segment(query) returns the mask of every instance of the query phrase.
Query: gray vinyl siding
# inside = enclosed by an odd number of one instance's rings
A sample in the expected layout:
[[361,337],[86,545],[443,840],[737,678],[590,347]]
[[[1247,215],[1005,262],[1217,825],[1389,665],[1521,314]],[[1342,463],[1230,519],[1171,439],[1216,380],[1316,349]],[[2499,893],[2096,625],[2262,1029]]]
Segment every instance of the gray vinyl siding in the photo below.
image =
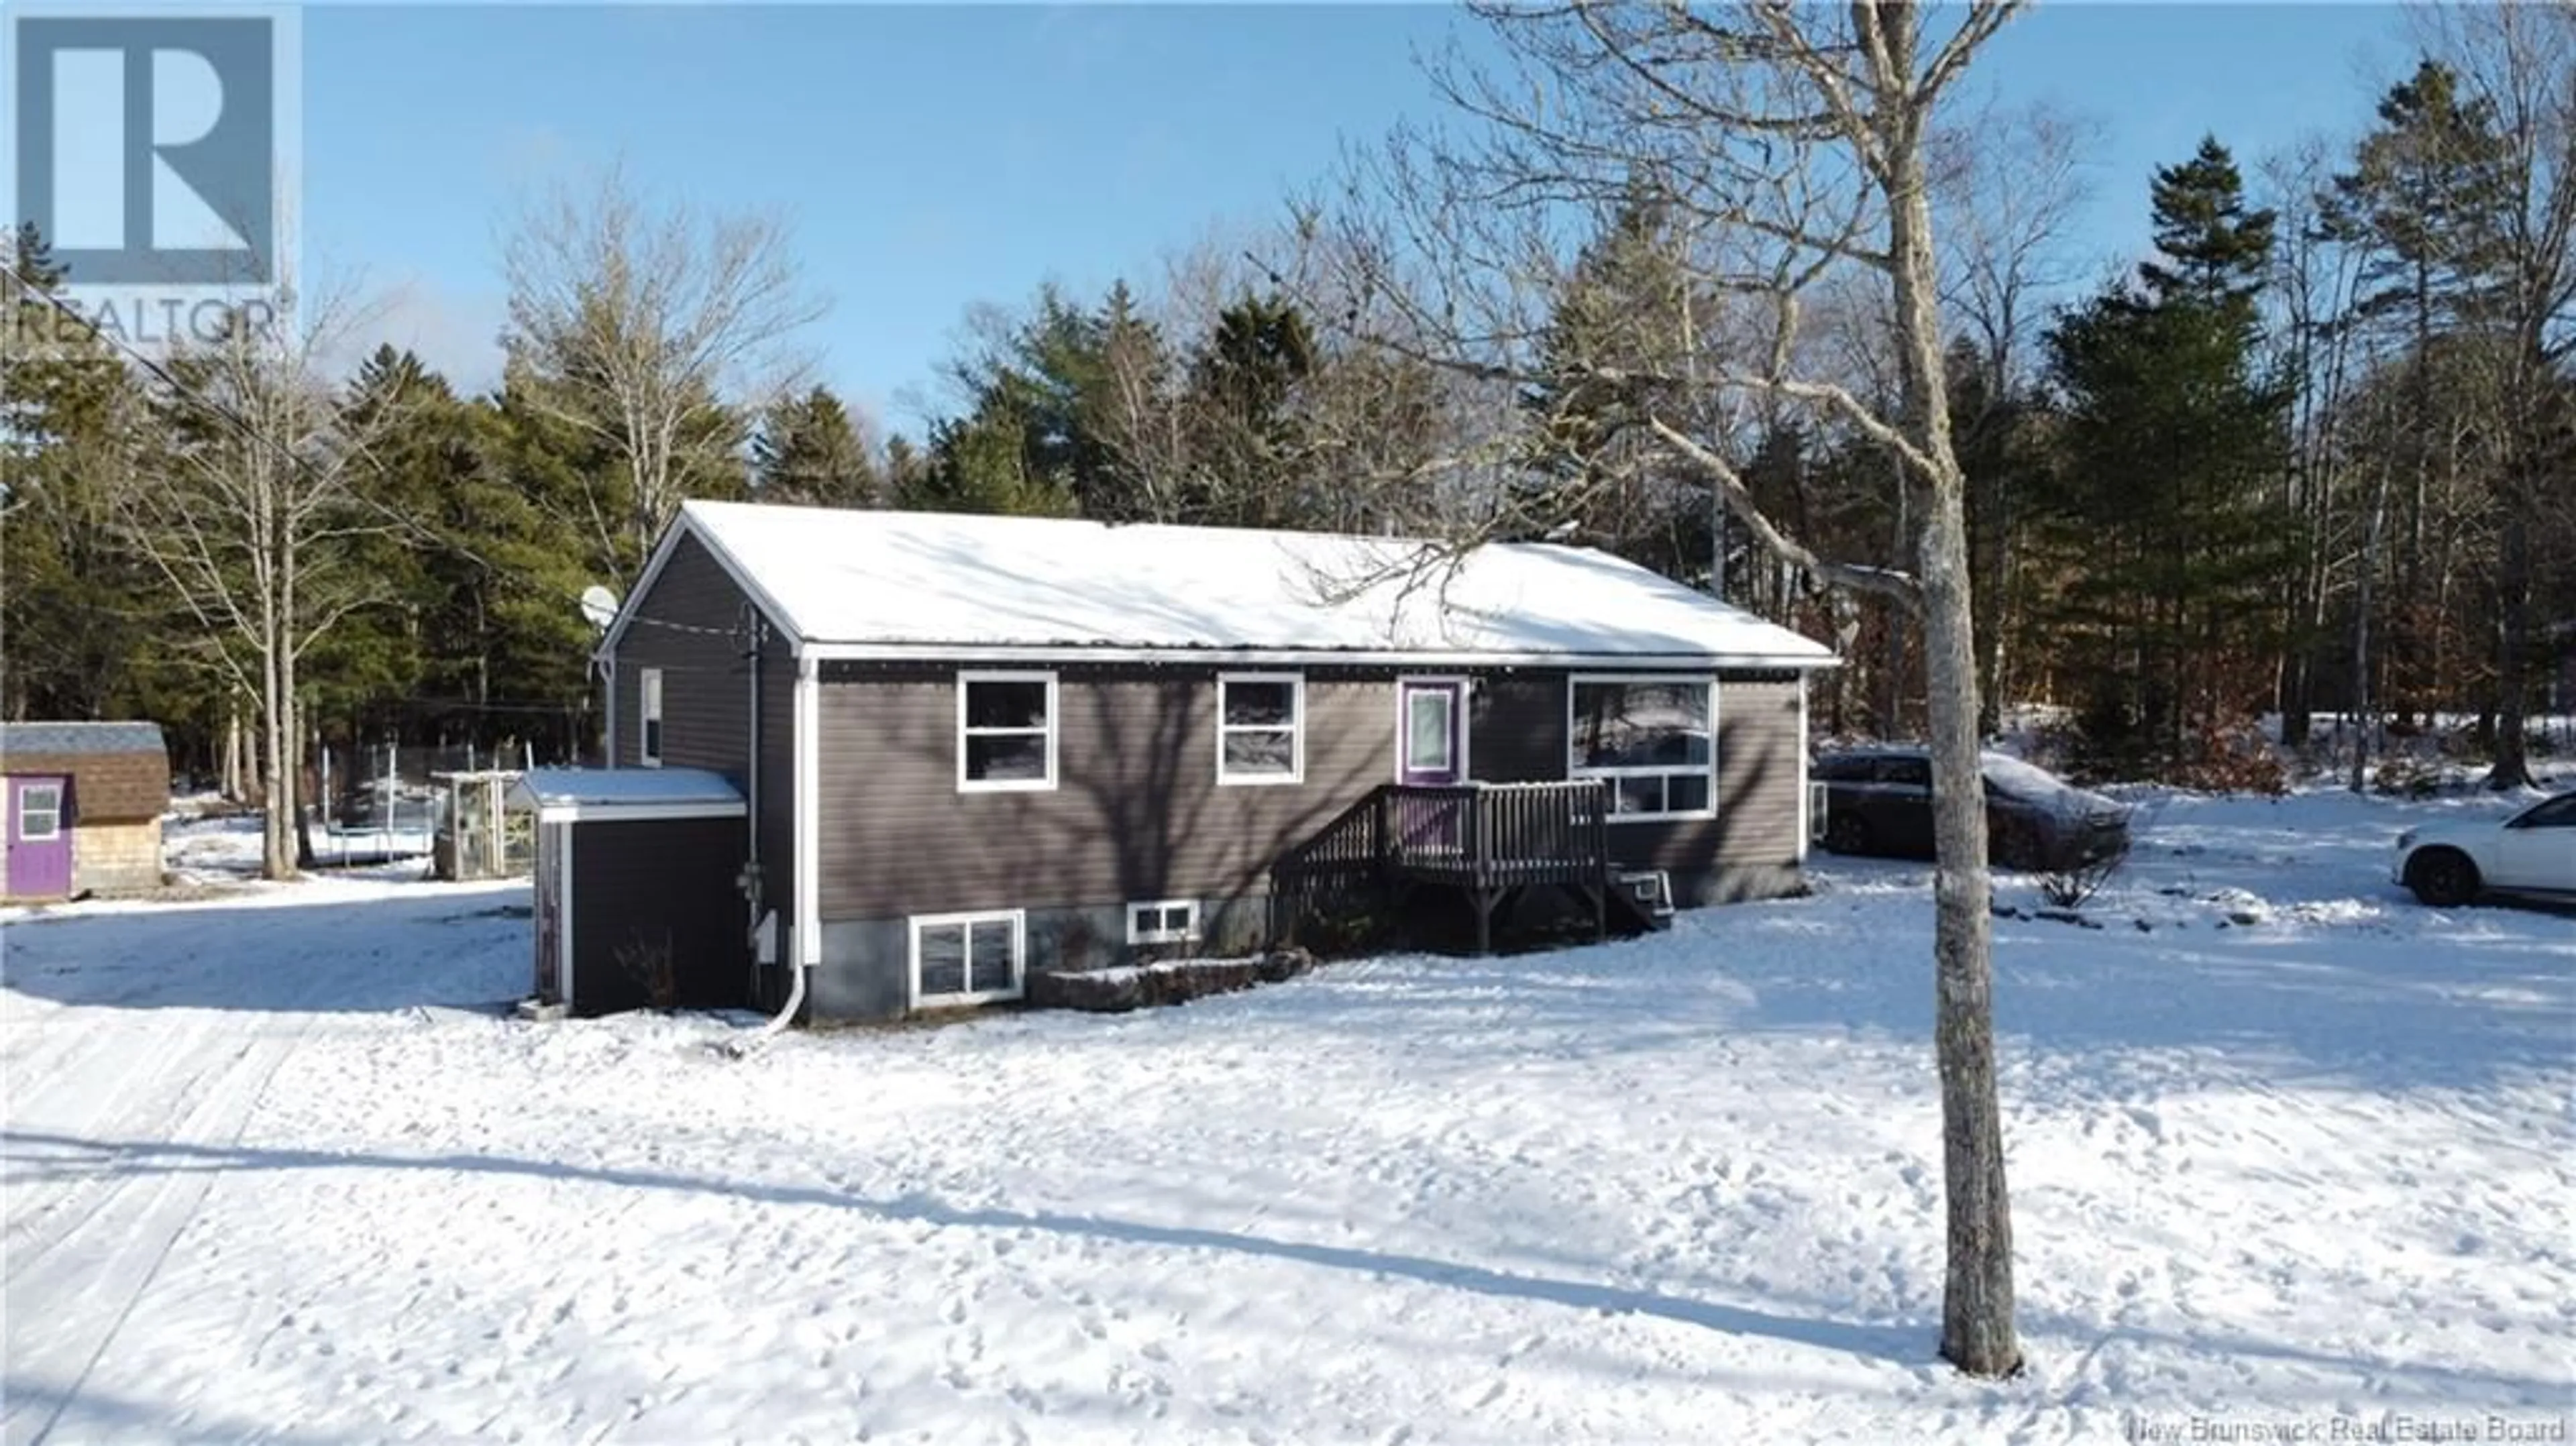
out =
[[1216,668],[1058,669],[1058,786],[1042,791],[975,793],[958,790],[956,668],[827,666],[820,705],[820,913],[825,920],[871,919],[985,908],[1041,908],[1164,899],[1227,899],[1261,889],[1272,860],[1393,775],[1394,705],[1391,676],[1305,672],[1305,779],[1300,785],[1220,786],[1216,783]]
[[[1800,719],[1800,686],[1794,675],[1721,673],[1717,693],[1717,807],[1713,819],[1614,823],[1609,832],[1614,861],[1625,867],[1668,870],[1683,903],[1701,903],[1778,894],[1798,885],[1799,761],[1806,747]],[[1567,672],[1534,670],[1479,680],[1472,743],[1478,776],[1501,782],[1565,778],[1568,752]]]
[[683,537],[635,611],[617,647],[615,767],[642,765],[642,673],[655,667],[663,671],[663,765],[718,770],[741,785],[746,774],[749,664],[740,654],[737,631],[743,623],[743,595],[724,569],[694,537]]
[[[615,651],[615,729],[610,756],[615,767],[641,767],[643,671],[654,667],[663,670],[662,765],[717,771],[750,796],[755,792],[751,767],[753,660],[740,651],[747,597],[696,537],[683,535],[635,609]],[[758,661],[760,767],[755,825],[763,868],[764,906],[778,911],[783,957],[794,912],[794,691],[797,663],[787,637],[772,626]],[[739,902],[728,916],[730,926],[741,923]]]
[[[1058,669],[1057,784],[1052,790],[979,793],[958,790],[956,669],[944,666],[827,664],[820,702],[820,917],[832,922],[999,908],[1058,909],[1156,899],[1228,900],[1264,890],[1271,862],[1394,775],[1395,673],[1389,670],[1305,670],[1305,781],[1297,786],[1218,787],[1215,778],[1217,667]],[[1719,806],[1716,819],[1614,825],[1611,841],[1621,863],[1694,875],[1694,897],[1733,897],[1794,887],[1797,855],[1798,684],[1788,681],[1721,681],[1719,693]],[[1567,672],[1516,669],[1476,677],[1468,743],[1474,776],[1490,781],[1545,781],[1565,778]],[[1720,883],[1697,878],[1731,870],[1743,876]]]

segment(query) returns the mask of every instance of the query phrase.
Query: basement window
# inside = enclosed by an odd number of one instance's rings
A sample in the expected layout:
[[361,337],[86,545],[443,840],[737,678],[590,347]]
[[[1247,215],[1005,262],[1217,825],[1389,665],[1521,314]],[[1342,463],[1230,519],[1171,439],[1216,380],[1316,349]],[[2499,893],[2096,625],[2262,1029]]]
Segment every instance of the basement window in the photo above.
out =
[[1055,787],[1057,754],[1055,726],[1058,692],[1054,673],[984,673],[960,673],[958,679],[959,737],[959,787],[961,791],[1045,790]]
[[1131,904],[1128,909],[1128,942],[1132,945],[1168,944],[1193,942],[1198,938],[1198,907],[1195,901],[1157,901]]
[[915,917],[911,920],[910,991],[913,1008],[940,1007],[1020,998],[1024,991],[1026,932],[1024,911],[1008,911]]

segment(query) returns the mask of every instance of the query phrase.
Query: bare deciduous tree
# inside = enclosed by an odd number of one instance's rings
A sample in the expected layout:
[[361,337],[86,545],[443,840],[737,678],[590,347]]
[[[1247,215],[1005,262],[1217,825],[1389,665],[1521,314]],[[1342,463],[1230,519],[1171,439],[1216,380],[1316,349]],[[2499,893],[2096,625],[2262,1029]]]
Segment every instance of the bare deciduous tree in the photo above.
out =
[[200,634],[203,655],[241,697],[257,700],[265,814],[262,868],[265,878],[289,878],[298,867],[303,749],[299,664],[344,618],[387,599],[385,580],[351,564],[351,542],[360,535],[392,532],[404,524],[365,503],[357,491],[393,413],[351,408],[328,381],[323,362],[347,327],[342,307],[307,303],[302,307],[242,309],[221,337],[190,344],[159,371],[152,395],[167,441],[120,500],[122,531]]
[[1991,105],[1944,124],[1931,137],[1931,162],[1941,243],[1943,304],[1978,343],[1991,395],[2001,395],[2022,380],[2023,353],[2043,315],[2045,298],[2083,279],[2084,262],[2071,249],[2073,221],[2093,191],[2087,161],[2102,150],[2104,134],[2098,121],[2042,104],[2019,107]]
[[[2028,357],[2048,299],[2079,280],[2082,264],[2070,245],[2073,220],[2092,189],[2086,161],[2102,149],[2102,128],[2091,120],[2045,104],[2014,107],[1990,104],[1943,123],[1931,139],[1936,217],[1941,237],[1944,310],[1955,328],[1973,341],[1983,384],[1974,389],[1983,407],[1960,417],[1966,450],[1995,462],[2013,444],[2031,394]],[[2027,509],[1999,465],[1971,477],[1972,559],[1980,617],[1982,728],[1998,727],[2014,660],[2009,646],[2017,627],[2019,539]]]
[[2503,179],[2511,199],[2497,237],[2500,275],[2480,317],[2501,342],[2495,390],[2503,433],[2503,466],[2493,497],[2499,553],[2495,760],[2487,785],[2500,789],[2530,786],[2524,735],[2536,641],[2533,620],[2535,515],[2564,499],[2564,483],[2550,480],[2560,440],[2575,423],[2564,366],[2576,349],[2576,8],[2546,0],[2507,0],[2489,6],[2424,5],[2415,15],[2428,52],[2458,75],[2464,91],[2489,108],[2503,145]]
[[[1951,438],[1931,148],[1944,97],[2016,7],[2007,0],[1936,10],[1889,2],[1823,8],[1754,0],[1726,6],[1576,4],[1480,7],[1510,57],[1501,67],[1446,66],[1435,75],[1466,121],[1449,134],[1403,133],[1352,178],[1342,294],[1391,301],[1403,324],[1377,337],[1394,350],[1507,387],[1515,396],[1491,423],[1579,435],[1697,479],[1763,548],[1822,582],[1892,596],[1920,617],[1936,778],[1936,1033],[1943,1108],[1949,1263],[1941,1352],[1965,1372],[1993,1376],[2017,1370],[2010,1231],[1994,1064],[1988,875],[1976,724],[1978,701],[1962,471]],[[1820,556],[1766,507],[1747,473],[1752,442],[1781,418],[1886,457],[1888,484],[1911,522],[1910,568]],[[1554,317],[1581,269],[1568,250],[1643,207],[1670,280],[1640,289],[1629,325],[1569,346]],[[1884,312],[1890,377],[1878,396],[1853,383],[1810,323],[1809,302],[1855,289]],[[1528,530],[1617,472],[1581,467],[1555,488],[1503,487],[1487,498],[1486,525]]]
[[805,288],[783,223],[760,216],[701,216],[684,205],[655,206],[612,168],[583,188],[563,183],[523,209],[505,243],[502,260],[510,292],[508,350],[539,379],[547,407],[599,439],[625,466],[623,497],[587,497],[590,526],[606,558],[637,568],[691,486],[694,467],[725,465],[731,442],[726,402],[747,410],[784,392],[795,372],[782,350],[791,335],[825,309]]

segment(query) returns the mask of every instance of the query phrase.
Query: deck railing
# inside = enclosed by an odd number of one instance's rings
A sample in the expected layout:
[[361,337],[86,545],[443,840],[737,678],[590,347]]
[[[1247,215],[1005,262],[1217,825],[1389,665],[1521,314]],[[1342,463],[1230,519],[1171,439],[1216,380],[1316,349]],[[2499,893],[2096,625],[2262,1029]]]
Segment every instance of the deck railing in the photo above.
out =
[[1406,880],[1469,889],[1484,913],[1500,891],[1536,885],[1566,885],[1597,890],[1609,888],[1608,790],[1596,779],[1564,782],[1472,783],[1450,786],[1383,785],[1355,803],[1279,860],[1273,870],[1274,933],[1284,939],[1297,937],[1302,925],[1322,918],[1366,912]]
[[1385,830],[1389,861],[1399,871],[1481,890],[1542,883],[1592,884],[1602,877],[1608,865],[1607,792],[1596,780],[1574,782],[1476,783],[1446,787],[1392,787],[1382,792],[1389,817]]

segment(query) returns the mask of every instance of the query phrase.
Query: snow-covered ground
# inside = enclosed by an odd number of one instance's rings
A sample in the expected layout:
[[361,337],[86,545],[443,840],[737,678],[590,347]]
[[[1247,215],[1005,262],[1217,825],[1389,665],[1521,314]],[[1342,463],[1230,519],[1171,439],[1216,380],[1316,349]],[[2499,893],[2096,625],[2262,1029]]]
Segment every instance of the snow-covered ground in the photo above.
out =
[[2027,1376],[1969,1383],[1933,1361],[1943,1270],[1925,867],[1820,860],[1815,898],[1695,912],[1654,939],[1501,960],[1383,958],[1181,1008],[1118,1016],[998,1014],[939,1028],[791,1035],[741,1060],[710,1050],[743,1026],[689,1018],[528,1025],[499,1013],[527,978],[525,887],[338,878],[175,905],[74,906],[7,922],[0,1058],[6,1081],[6,1433],[8,1440],[1055,1441],[1371,1442],[2332,1440],[2461,1423],[2565,1428],[2576,1387],[2575,919],[2545,912],[2422,909],[2384,881],[2387,839],[2429,812],[2508,805],[2299,796],[2282,802],[2178,798],[2157,809],[2136,864],[2087,910],[2108,927],[1999,920],[1999,1007]]
[[[262,853],[262,821],[258,813],[197,813],[183,807],[164,821],[165,873],[182,889],[200,889],[257,879]],[[412,880],[427,876],[431,841],[428,834],[417,829],[404,831],[315,832],[312,839],[321,869],[343,877]]]

